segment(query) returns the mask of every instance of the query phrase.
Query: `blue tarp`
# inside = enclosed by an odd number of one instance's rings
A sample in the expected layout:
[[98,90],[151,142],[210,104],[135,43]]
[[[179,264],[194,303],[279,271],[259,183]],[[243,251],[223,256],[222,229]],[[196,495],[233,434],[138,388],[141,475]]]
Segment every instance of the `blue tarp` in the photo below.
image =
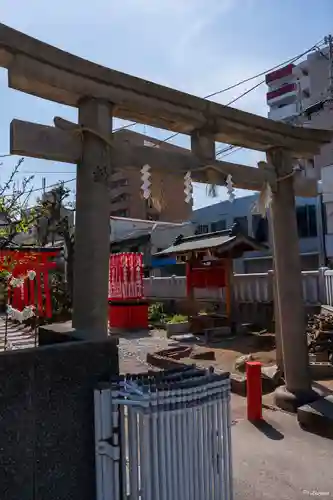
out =
[[160,258],[152,258],[151,263],[151,267],[155,268],[167,266],[174,265],[177,263],[175,257],[162,257]]

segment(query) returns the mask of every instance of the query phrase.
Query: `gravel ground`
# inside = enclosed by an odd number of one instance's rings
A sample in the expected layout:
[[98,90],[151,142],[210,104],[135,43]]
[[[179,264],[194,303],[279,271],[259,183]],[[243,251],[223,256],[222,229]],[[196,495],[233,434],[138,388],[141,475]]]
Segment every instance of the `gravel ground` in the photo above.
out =
[[150,366],[146,361],[146,357],[149,352],[155,352],[162,349],[167,348],[167,346],[173,342],[167,339],[165,330],[152,330],[149,332],[140,332],[133,334],[126,334],[126,338],[119,335],[119,350],[120,372],[123,373],[141,373],[149,369],[158,370],[158,368]]

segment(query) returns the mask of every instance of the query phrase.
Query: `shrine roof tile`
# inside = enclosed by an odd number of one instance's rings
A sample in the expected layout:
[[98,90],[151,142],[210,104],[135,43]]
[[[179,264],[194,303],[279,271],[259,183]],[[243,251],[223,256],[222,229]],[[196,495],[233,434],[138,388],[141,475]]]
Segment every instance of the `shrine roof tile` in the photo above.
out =
[[201,251],[211,249],[221,249],[221,251],[225,251],[233,249],[235,246],[240,245],[247,248],[243,251],[260,250],[268,248],[254,239],[241,233],[234,234],[229,230],[216,232],[187,237],[183,237],[180,235],[170,247],[162,251],[155,254],[155,257],[163,256],[173,254],[182,254],[194,251]]

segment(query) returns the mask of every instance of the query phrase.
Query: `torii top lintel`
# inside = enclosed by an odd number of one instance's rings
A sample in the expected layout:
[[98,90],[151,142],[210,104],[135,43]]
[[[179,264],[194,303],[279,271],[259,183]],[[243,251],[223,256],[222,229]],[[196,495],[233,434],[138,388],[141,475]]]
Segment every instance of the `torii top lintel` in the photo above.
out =
[[212,134],[215,140],[249,148],[265,151],[275,146],[284,147],[301,157],[318,153],[322,145],[332,140],[332,132],[291,126],[203,99],[104,67],[71,54],[26,35],[0,23],[0,66],[8,69],[9,87],[53,101],[77,107],[79,99],[86,96],[106,99],[115,104],[114,115],[120,118],[131,120],[181,133],[190,134],[196,129]]

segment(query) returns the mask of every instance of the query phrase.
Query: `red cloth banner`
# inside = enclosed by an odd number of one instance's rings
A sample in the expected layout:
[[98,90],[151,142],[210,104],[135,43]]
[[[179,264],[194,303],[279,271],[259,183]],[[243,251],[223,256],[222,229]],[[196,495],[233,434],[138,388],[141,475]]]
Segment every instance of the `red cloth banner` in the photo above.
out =
[[140,253],[130,253],[126,253],[110,254],[109,277],[109,300],[122,299],[120,300],[133,299],[143,299],[143,255]]

